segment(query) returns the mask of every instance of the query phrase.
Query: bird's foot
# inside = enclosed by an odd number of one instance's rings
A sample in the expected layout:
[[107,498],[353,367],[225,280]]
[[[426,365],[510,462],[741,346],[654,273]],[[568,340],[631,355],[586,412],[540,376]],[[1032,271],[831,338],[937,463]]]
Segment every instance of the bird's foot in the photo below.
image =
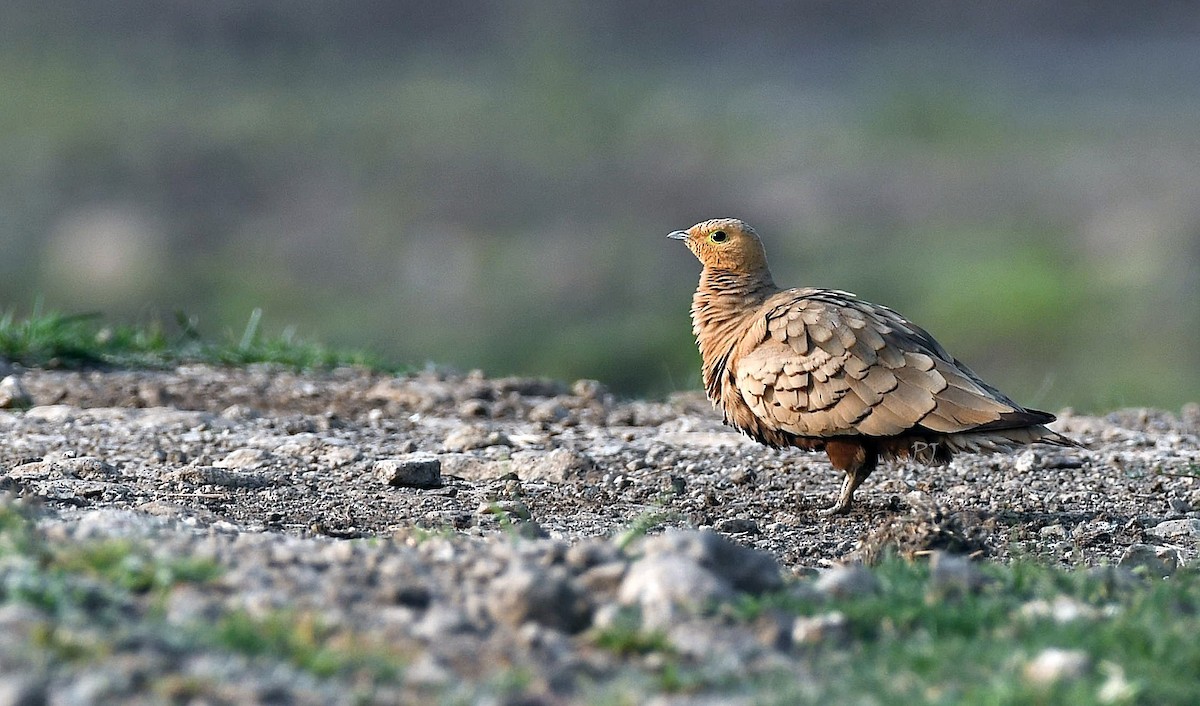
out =
[[848,513],[851,505],[848,497],[844,501],[841,499],[830,507],[818,510],[818,515],[828,517]]
[[842,484],[837,501],[830,507],[820,510],[819,515],[827,517],[847,513],[853,501],[853,496],[854,492],[868,473],[847,473]]

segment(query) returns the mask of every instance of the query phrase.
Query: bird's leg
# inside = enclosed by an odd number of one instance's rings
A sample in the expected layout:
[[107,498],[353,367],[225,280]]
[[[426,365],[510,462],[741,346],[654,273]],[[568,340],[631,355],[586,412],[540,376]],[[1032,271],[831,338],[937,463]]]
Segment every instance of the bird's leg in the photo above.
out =
[[825,449],[831,463],[834,467],[844,471],[845,475],[838,498],[833,506],[820,511],[820,514],[827,516],[844,513],[848,511],[852,503],[855,490],[874,470],[877,464],[878,454],[861,443],[853,441],[834,440],[827,443]]

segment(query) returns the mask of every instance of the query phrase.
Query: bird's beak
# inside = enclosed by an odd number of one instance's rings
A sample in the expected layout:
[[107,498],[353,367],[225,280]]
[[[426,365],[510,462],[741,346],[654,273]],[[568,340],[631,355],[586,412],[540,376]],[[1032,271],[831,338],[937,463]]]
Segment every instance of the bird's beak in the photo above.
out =
[[691,236],[685,231],[677,230],[668,234],[667,238],[671,239],[680,240],[686,240]]

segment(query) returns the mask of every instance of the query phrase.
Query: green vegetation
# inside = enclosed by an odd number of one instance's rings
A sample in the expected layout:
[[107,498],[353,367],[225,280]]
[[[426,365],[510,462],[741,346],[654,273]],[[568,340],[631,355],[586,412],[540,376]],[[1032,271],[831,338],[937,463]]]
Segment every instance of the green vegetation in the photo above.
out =
[[61,661],[97,660],[108,656],[125,635],[150,633],[200,649],[216,649],[286,662],[322,678],[336,675],[395,681],[406,659],[398,650],[340,629],[329,628],[313,615],[279,610],[259,618],[242,611],[224,612],[212,623],[201,622],[191,626],[170,626],[162,620],[162,603],[172,588],[185,583],[204,585],[219,577],[220,568],[210,560],[187,557],[160,557],[145,545],[121,539],[76,543],[52,543],[38,533],[27,506],[8,500],[0,503],[0,604],[17,601],[37,608],[49,619],[34,626],[29,646]]
[[590,636],[592,643],[601,648],[622,656],[644,655],[652,653],[669,654],[674,651],[664,632],[657,630],[643,630],[640,626],[640,618],[634,611],[627,609],[616,616],[611,625],[593,631]]
[[393,649],[366,640],[345,630],[336,630],[327,626],[317,617],[311,614],[279,611],[258,619],[241,610],[222,615],[211,629],[201,629],[200,641],[250,656],[284,660],[303,670],[321,677],[352,674],[375,680],[395,680],[407,659]]
[[345,365],[354,365],[377,369],[397,370],[377,357],[366,353],[333,351],[323,346],[299,340],[292,328],[275,337],[264,336],[261,330],[262,310],[254,309],[241,335],[229,334],[217,341],[204,340],[193,319],[177,313],[176,332],[171,335],[160,321],[140,326],[106,324],[99,313],[71,314],[44,312],[37,306],[28,318],[17,318],[11,311],[0,315],[0,357],[29,367],[70,368],[95,366],[138,367],[160,367],[189,362],[229,365],[272,363],[298,369],[328,368]]
[[641,513],[631,521],[630,526],[616,538],[615,542],[618,547],[624,549],[636,540],[644,536],[651,530],[673,520],[678,520],[680,516],[678,512],[670,510],[654,510]]
[[161,557],[153,554],[149,547],[124,539],[62,544],[48,541],[36,530],[29,508],[17,501],[0,498],[0,565],[13,570],[0,588],[0,600],[19,600],[32,604],[52,615],[60,615],[74,611],[126,606],[138,595],[149,596],[156,606],[172,587],[182,583],[205,584],[220,574],[218,566],[209,560],[190,557]]
[[[884,587],[877,595],[827,601],[793,594],[746,601],[735,611],[743,620],[752,620],[768,610],[803,616],[841,612],[847,623],[846,635],[797,647],[810,652],[814,673],[837,676],[817,683],[789,684],[784,678],[765,690],[776,694],[768,703],[857,703],[867,699],[877,703],[1097,704],[1108,703],[1188,704],[1199,698],[1200,645],[1193,639],[1200,626],[1200,572],[1189,570],[1162,581],[1147,580],[1128,585],[1104,567],[1093,570],[1068,570],[1024,563],[979,567],[986,579],[981,589],[946,597],[933,590],[928,567],[892,558],[875,569]],[[1029,678],[1028,665],[1037,655],[1052,648],[1086,654],[1085,665],[1077,677],[1042,683]],[[1053,617],[1056,603],[1063,607],[1059,618]]]

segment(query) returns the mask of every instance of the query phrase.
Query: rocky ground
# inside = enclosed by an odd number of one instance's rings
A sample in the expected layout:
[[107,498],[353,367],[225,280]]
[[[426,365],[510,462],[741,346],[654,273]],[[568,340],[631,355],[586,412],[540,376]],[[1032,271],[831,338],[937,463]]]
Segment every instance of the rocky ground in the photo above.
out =
[[[573,702],[633,693],[656,668],[654,650],[607,645],[601,636],[662,634],[676,652],[717,680],[804,666],[793,646],[831,627],[796,618],[738,623],[694,608],[779,589],[810,593],[872,590],[869,573],[842,565],[873,561],[889,550],[913,557],[938,550],[1001,562],[1019,556],[1086,565],[1150,562],[1166,567],[1194,561],[1200,536],[1200,407],[1191,404],[1178,414],[1134,409],[1094,418],[1065,412],[1053,427],[1085,444],[1085,449],[1036,448],[1011,457],[961,457],[945,468],[885,464],[858,492],[858,505],[849,515],[826,519],[815,512],[831,502],[840,479],[819,454],[766,449],[725,428],[701,395],[688,393],[660,402],[617,400],[598,384],[426,373],[397,377],[349,369],[306,375],[263,366],[237,370],[188,365],[171,371],[0,371],[0,488],[35,517],[38,534],[50,547],[113,537],[147,544],[157,557],[206,559],[221,567],[219,576],[204,584],[180,583],[156,606],[126,598],[98,603],[110,616],[61,617],[9,601],[0,610],[0,703],[97,703],[125,700],[197,702],[351,703],[436,698],[445,701]],[[286,615],[344,635],[348,649],[391,655],[405,666],[396,679],[331,677],[281,661],[267,670],[249,655],[199,649],[166,633],[123,628],[152,613],[182,631],[233,612],[261,619]],[[48,661],[22,647],[27,637],[66,631],[81,645],[105,644],[94,659]],[[0,596],[11,599],[22,576],[11,560],[0,569]]]

